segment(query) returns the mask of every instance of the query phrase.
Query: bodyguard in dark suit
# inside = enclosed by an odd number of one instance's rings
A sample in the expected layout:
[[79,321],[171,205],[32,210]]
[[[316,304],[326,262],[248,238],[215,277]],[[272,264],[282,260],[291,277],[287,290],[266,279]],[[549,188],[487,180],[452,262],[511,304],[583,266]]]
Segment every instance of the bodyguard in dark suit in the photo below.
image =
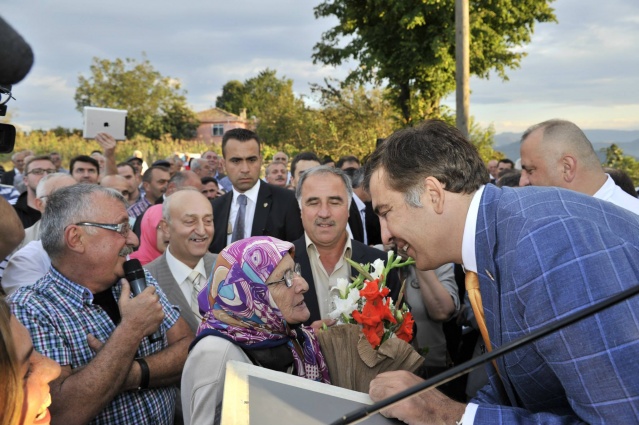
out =
[[[301,267],[301,274],[310,286],[305,295],[305,302],[311,313],[307,324],[327,318],[330,286],[334,286],[338,278],[349,278],[358,274],[343,258],[349,258],[358,263],[364,264],[371,263],[378,259],[387,260],[387,253],[370,247],[350,238],[346,228],[349,212],[349,203],[352,199],[352,190],[349,179],[341,169],[326,166],[310,168],[300,178],[296,192],[296,196],[301,205],[302,216],[305,232],[304,236],[295,241],[295,260]],[[387,280],[393,299],[397,299],[400,286],[397,274],[393,269]]]
[[181,316],[185,319],[192,331],[196,332],[200,319],[197,307],[197,295],[205,286],[218,255],[209,253],[207,249],[214,232],[212,210],[209,200],[197,190],[189,188],[177,191],[167,197],[163,205],[163,219],[160,223],[161,228],[169,237],[169,244],[165,252],[159,257],[145,266],[157,281],[171,303],[179,307]]
[[353,190],[353,201],[350,206],[348,223],[353,239],[368,245],[373,245],[382,244],[379,220],[372,208],[372,204],[370,201],[370,195],[363,187],[363,168],[348,168],[343,171],[350,177]]
[[[571,191],[546,188],[499,188],[488,184],[488,174],[474,147],[454,128],[440,121],[427,121],[423,126],[402,130],[392,136],[371,156],[366,175],[375,208],[381,219],[382,236],[385,242],[393,242],[415,259],[418,269],[431,269],[447,262],[462,263],[466,269],[467,285],[479,327],[484,323],[486,347],[494,349],[631,287],[639,282],[639,217],[610,203]],[[639,317],[639,297],[635,297],[497,359],[498,375],[492,365],[488,366],[490,382],[467,405],[448,399],[434,389],[388,409],[386,413],[411,424],[461,421],[474,424],[527,423],[563,424],[572,423],[636,423],[639,394]],[[370,395],[373,400],[384,398],[421,381],[411,373],[383,373],[371,382]],[[479,287],[473,289],[471,276],[478,277]],[[472,301],[479,291],[481,300]]]
[[227,174],[233,185],[232,190],[212,202],[214,213],[215,235],[209,250],[214,253],[218,253],[231,242],[248,237],[265,235],[292,242],[301,236],[303,232],[299,209],[294,195],[291,191],[265,183],[259,179],[260,170],[262,161],[258,136],[252,131],[244,129],[234,129],[226,132],[223,137],[222,148],[226,166]]

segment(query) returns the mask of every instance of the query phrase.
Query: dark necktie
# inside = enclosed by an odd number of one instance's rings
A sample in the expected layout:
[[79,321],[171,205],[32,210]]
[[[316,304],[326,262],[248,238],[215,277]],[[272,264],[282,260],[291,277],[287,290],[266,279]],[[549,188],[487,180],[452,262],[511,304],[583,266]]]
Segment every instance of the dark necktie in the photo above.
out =
[[233,230],[232,238],[232,242],[234,242],[244,238],[245,228],[245,216],[246,212],[247,198],[245,194],[240,194],[237,199],[239,206],[235,224]]

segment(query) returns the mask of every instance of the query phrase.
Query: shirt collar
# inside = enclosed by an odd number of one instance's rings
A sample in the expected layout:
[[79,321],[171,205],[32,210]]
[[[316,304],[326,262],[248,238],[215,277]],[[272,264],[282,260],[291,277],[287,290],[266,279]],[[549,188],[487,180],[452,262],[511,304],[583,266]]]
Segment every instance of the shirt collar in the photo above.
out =
[[366,206],[364,202],[354,193],[353,194],[353,201],[356,203],[358,211],[360,211],[365,210]]
[[80,309],[84,305],[91,305],[94,297],[92,292],[87,288],[77,283],[70,280],[63,275],[52,265],[49,270],[49,274],[51,275],[51,284],[56,285],[57,289],[70,303]]
[[250,189],[242,193],[238,192],[233,186],[233,202],[236,202],[237,198],[240,194],[243,194],[247,196],[247,198],[253,202],[253,204],[256,204],[260,186],[262,180],[258,179],[257,183]]
[[[342,254],[342,256],[350,259],[352,256],[352,247],[351,238],[347,238]],[[317,251],[317,248],[314,243],[309,237],[307,233],[305,231],[304,235],[305,239],[305,244],[308,252],[309,247]]]
[[481,198],[485,187],[483,184],[474,194],[469,207],[466,219],[465,224],[462,242],[462,260],[464,268],[467,271],[477,272],[476,252],[475,248],[476,228]]
[[166,250],[166,258],[167,264],[176,282],[179,284],[186,280],[193,270],[196,270],[206,278],[206,270],[205,270],[203,258],[200,258],[194,269],[192,269],[184,263],[172,255],[170,251],[170,243]]

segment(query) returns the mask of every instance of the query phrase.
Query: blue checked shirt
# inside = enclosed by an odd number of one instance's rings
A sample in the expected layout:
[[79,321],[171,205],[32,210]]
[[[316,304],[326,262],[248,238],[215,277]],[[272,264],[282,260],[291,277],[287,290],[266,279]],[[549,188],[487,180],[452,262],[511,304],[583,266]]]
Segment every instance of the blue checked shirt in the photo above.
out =
[[149,207],[153,205],[149,202],[145,196],[141,196],[140,200],[129,207],[128,206],[127,212],[130,218],[136,218],[146,211]]
[[[106,342],[115,329],[115,325],[104,310],[99,306],[93,304],[93,294],[86,288],[65,278],[52,266],[47,274],[34,285],[21,288],[10,297],[12,312],[28,330],[32,338],[35,350],[65,366],[69,365],[74,369],[84,366],[96,356],[87,343],[87,334],[91,333],[102,342]],[[172,424],[175,406],[176,387],[161,387],[137,392],[133,391],[121,392],[90,424]],[[145,270],[147,284],[154,285],[164,310],[165,316],[160,328],[164,339],[155,343],[150,343],[148,338],[143,338],[135,357],[145,357],[160,351],[168,346],[166,333],[177,321],[180,313],[170,304],[154,278]],[[121,293],[121,284],[113,285],[113,293],[117,301]]]

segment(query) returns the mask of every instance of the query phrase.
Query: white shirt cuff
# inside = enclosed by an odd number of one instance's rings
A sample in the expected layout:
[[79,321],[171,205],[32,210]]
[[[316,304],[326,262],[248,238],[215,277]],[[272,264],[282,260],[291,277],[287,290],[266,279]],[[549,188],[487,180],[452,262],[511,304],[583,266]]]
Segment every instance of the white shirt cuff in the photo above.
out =
[[470,425],[474,423],[474,420],[478,406],[478,405],[473,403],[469,403],[466,408],[464,414],[461,419],[458,423],[458,425]]

